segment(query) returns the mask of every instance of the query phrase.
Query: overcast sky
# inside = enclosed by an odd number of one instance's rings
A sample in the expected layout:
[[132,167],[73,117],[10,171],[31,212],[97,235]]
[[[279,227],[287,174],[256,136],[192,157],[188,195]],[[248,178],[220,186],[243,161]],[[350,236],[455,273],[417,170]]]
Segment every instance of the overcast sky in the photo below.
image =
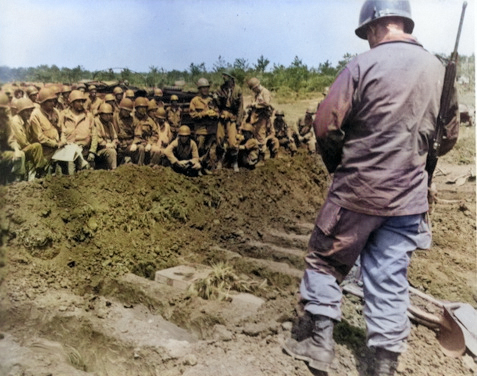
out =
[[[152,66],[169,70],[187,70],[191,63],[199,64],[204,62],[209,70],[220,57],[232,64],[236,58],[246,58],[251,66],[262,55],[273,63],[288,66],[297,55],[307,66],[314,67],[328,60],[334,65],[347,53],[359,53],[368,49],[368,43],[355,36],[362,0],[66,0],[0,0],[0,64],[12,67],[25,67],[45,64],[71,68],[80,65],[89,70],[127,67],[134,71],[146,72]],[[462,4],[462,0],[410,0],[415,25],[414,34],[426,49],[434,53],[450,53],[454,46]],[[469,0],[459,48],[459,54],[470,55],[475,52],[475,0]]]

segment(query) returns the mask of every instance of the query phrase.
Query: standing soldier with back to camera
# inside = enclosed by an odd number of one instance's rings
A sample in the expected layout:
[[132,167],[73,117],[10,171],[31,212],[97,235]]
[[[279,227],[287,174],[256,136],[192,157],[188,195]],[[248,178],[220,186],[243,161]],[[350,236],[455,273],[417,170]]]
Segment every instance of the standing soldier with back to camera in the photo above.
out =
[[221,150],[221,156],[219,157],[218,168],[222,167],[222,161],[225,157],[226,151],[230,157],[231,165],[235,172],[238,172],[238,154],[237,131],[237,122],[240,126],[244,114],[242,89],[236,84],[234,76],[227,72],[222,73],[224,82],[216,93],[217,99],[219,105],[220,115],[217,133],[217,138],[218,146]]
[[[361,10],[356,36],[368,41],[370,50],[357,56],[343,69],[330,89],[328,96],[320,105],[314,123],[322,158],[330,172],[334,172],[333,181],[326,200],[319,213],[309,242],[305,273],[300,286],[300,294],[313,325],[309,337],[299,342],[293,339],[288,340],[284,348],[293,357],[309,362],[309,366],[326,372],[334,357],[333,324],[341,319],[341,291],[339,286],[357,259],[361,259],[368,347],[375,348],[375,376],[395,375],[399,356],[406,348],[406,341],[411,329],[407,313],[409,302],[407,270],[414,249],[428,249],[431,244],[431,234],[427,219],[428,205],[428,174],[426,170],[426,159],[435,133],[445,69],[438,59],[423,48],[411,34],[414,26],[409,1],[367,0]],[[457,99],[454,92],[453,104],[445,117],[444,138],[441,145],[441,153],[449,151],[456,142],[459,125]]]

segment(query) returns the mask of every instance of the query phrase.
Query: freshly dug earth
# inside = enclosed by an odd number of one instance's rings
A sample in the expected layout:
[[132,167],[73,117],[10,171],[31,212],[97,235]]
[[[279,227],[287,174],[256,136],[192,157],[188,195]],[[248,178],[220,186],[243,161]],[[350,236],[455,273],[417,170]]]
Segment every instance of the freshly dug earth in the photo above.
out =
[[[187,178],[164,168],[122,166],[115,171],[84,171],[72,177],[53,177],[31,183],[19,183],[2,189],[1,213],[2,249],[0,325],[0,375],[311,375],[305,364],[284,354],[281,349],[296,319],[297,293],[307,241],[316,214],[323,202],[330,179],[319,158],[301,150],[297,156],[267,161],[265,167],[233,173],[230,169],[199,178]],[[475,253],[475,177],[455,179],[472,169],[476,159],[472,147],[474,128],[465,128],[458,148],[439,162],[440,174],[436,178],[442,202],[437,204],[432,215],[434,242],[432,250],[415,252],[408,277],[412,285],[441,299],[477,304]],[[220,262],[230,267],[243,288],[264,300],[262,307],[223,300],[206,300],[189,291],[183,291],[152,281],[157,270],[184,264],[204,264],[219,269]],[[337,355],[329,375],[367,375],[372,365],[372,351],[366,349],[362,301],[346,294],[343,299],[343,320],[334,331]],[[398,375],[469,375],[477,372],[476,364],[470,355],[457,359],[446,357],[441,351],[434,332],[420,325],[413,325],[408,351],[401,358]],[[227,295],[227,285],[222,292]]]

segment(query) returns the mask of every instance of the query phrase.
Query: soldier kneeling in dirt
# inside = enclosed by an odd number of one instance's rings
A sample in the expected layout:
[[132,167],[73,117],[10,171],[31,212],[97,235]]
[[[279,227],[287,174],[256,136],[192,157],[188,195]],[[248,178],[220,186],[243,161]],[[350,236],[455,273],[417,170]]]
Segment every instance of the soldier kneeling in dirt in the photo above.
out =
[[295,141],[293,137],[293,131],[284,120],[284,112],[281,110],[277,110],[275,114],[275,118],[273,124],[275,131],[275,135],[279,142],[279,145],[289,150],[292,156],[297,152],[297,149]]
[[187,176],[200,176],[201,165],[199,159],[198,147],[195,141],[191,139],[191,132],[189,126],[184,125],[179,128],[178,137],[168,145],[164,152],[165,155],[168,159],[174,171],[181,173]]
[[254,136],[254,128],[250,123],[246,123],[242,126],[241,133],[243,134],[236,136],[239,140],[239,147],[238,162],[241,167],[245,167],[251,169],[255,168],[257,164],[259,159],[259,155],[260,145],[258,141]]
[[310,154],[316,153],[316,138],[314,133],[313,124],[313,116],[316,111],[312,108],[308,108],[304,117],[299,118],[297,125],[298,133],[297,138],[297,142],[298,146],[302,145],[306,145],[307,149]]

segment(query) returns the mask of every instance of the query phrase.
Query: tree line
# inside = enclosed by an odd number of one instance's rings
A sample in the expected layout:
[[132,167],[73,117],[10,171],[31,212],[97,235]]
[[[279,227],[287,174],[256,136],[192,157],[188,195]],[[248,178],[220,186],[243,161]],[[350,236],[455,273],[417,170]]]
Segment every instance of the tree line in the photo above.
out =
[[[332,83],[340,71],[355,55],[346,53],[336,66],[327,60],[316,67],[308,67],[297,55],[288,67],[282,64],[273,64],[262,55],[254,64],[243,58],[238,58],[232,63],[228,62],[220,55],[211,68],[207,68],[205,63],[191,63],[188,69],[183,71],[175,70],[167,71],[156,66],[150,66],[148,72],[136,72],[126,67],[113,68],[91,71],[85,69],[80,65],[74,68],[60,67],[53,65],[40,65],[36,67],[21,68],[12,68],[5,66],[0,66],[0,82],[4,83],[14,81],[71,84],[83,80],[114,81],[125,81],[130,85],[140,88],[171,86],[178,82],[183,82],[186,88],[195,88],[195,83],[201,77],[207,78],[214,87],[222,83],[221,72],[226,70],[235,77],[239,85],[243,85],[247,79],[253,76],[257,76],[267,88],[282,94],[304,93],[321,91]],[[474,53],[471,57],[460,56],[458,74],[466,76],[472,88],[475,83],[475,74],[474,70],[475,58]],[[448,57],[440,55],[444,59]]]

